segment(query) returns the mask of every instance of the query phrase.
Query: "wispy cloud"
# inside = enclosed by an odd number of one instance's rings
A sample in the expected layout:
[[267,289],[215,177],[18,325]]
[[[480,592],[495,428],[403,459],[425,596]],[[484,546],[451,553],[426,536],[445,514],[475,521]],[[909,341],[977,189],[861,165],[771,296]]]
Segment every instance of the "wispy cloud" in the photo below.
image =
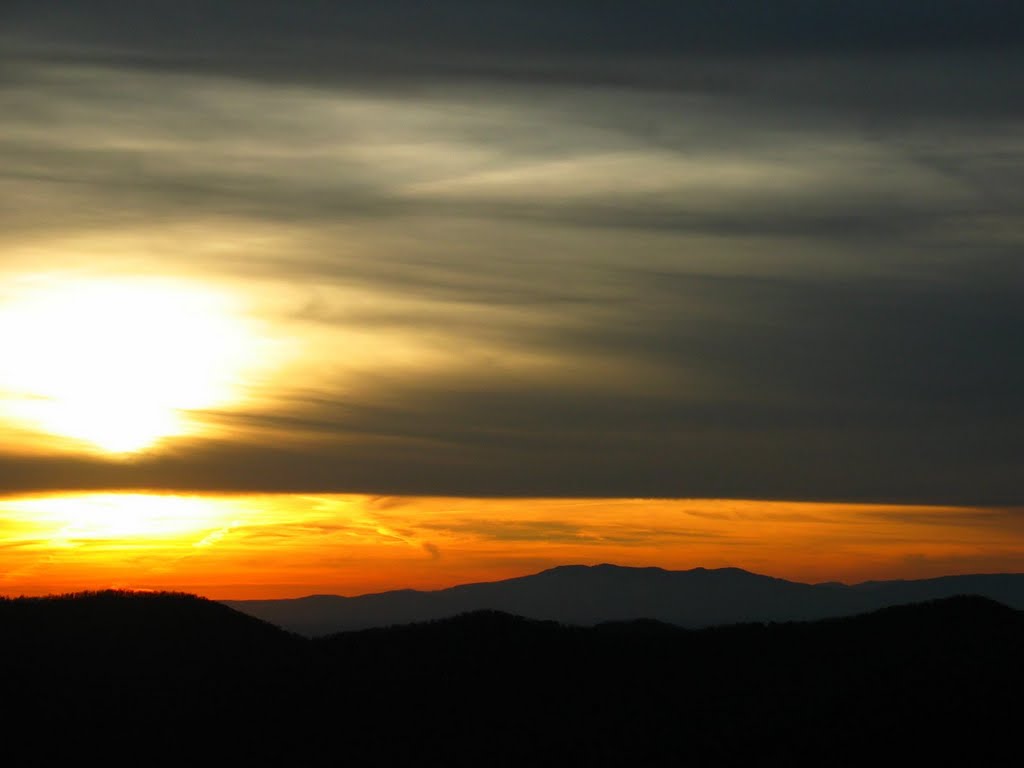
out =
[[372,4],[229,2],[205,9],[198,29],[183,4],[8,3],[3,12],[4,71],[0,81],[0,302],[11,295],[14,277],[41,270],[60,275],[174,274],[232,291],[293,353],[277,375],[251,382],[254,396],[243,406],[199,414],[216,438],[169,443],[129,463],[57,453],[25,438],[5,444],[0,479],[8,489],[142,488],[395,494],[724,496],[1019,504],[1024,376],[1015,330],[1024,326],[1020,246],[1024,239],[1024,149],[1018,93],[1024,80],[1020,11],[1003,2],[954,3],[941,14],[914,0],[896,18],[884,2],[740,5],[725,18],[714,3],[563,4],[440,2],[425,14],[417,3],[390,0]]

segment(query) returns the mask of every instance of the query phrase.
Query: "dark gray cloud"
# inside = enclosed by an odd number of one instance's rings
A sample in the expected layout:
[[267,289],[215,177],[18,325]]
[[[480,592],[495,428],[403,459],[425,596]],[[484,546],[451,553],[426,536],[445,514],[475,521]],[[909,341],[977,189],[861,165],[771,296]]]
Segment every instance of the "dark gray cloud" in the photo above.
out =
[[[0,10],[0,249],[5,273],[37,267],[39,243],[130,233],[133,268],[159,273],[180,270],[288,287],[291,297],[277,319],[322,330],[399,337],[445,364],[363,367],[348,380],[295,382],[270,411],[204,414],[223,431],[218,441],[173,443],[131,461],[25,455],[10,447],[0,462],[0,485],[8,489],[114,487],[501,495],[710,496],[1020,504],[1019,470],[1024,463],[1024,363],[1017,347],[1024,324],[1024,160],[1019,93],[1024,85],[1024,8],[1005,2],[938,0],[901,2],[541,2],[205,3],[13,2]],[[103,270],[97,247],[61,246],[59,266]],[[345,359],[340,342],[323,347],[323,357]]]
[[38,61],[89,63],[154,71],[225,75],[284,82],[381,88],[443,82],[497,82],[744,93],[748,96],[881,116],[918,111],[947,114],[982,110],[1020,114],[1019,100],[1012,98],[1020,83],[1024,12],[1003,0],[908,0],[896,8],[883,0],[856,3],[789,0],[768,4],[753,0],[721,1],[548,2],[445,0],[427,5],[411,0],[345,3],[327,2],[153,2],[142,5],[125,0],[83,3],[67,2],[7,2],[2,13],[5,45]]
[[629,2],[578,0],[551,5],[540,0],[495,1],[443,0],[425,6],[412,0],[344,3],[314,0],[297,5],[281,0],[228,0],[214,5],[198,0],[155,0],[142,7],[127,0],[96,0],[86,5],[74,0],[16,0],[5,4],[5,17],[13,29],[30,38],[115,46],[157,56],[188,53],[205,58],[230,57],[296,60],[297,45],[304,53],[352,56],[344,44],[358,52],[398,55],[401,51],[447,51],[452,59],[459,53],[548,56],[577,54],[624,55],[708,52],[727,55],[782,52],[978,50],[1018,44],[1024,13],[1012,4],[993,0],[906,0],[897,9],[883,0],[864,0],[856,5],[836,1],[780,0],[769,5],[752,0],[675,2],[671,0],[636,0]]

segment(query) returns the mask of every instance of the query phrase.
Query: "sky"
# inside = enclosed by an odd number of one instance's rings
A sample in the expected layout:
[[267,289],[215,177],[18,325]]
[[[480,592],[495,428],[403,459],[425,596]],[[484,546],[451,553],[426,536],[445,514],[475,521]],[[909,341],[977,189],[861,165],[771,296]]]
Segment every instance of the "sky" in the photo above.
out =
[[[719,564],[819,580],[1024,569],[1024,354],[1024,7],[998,0],[857,1],[481,0],[64,2],[6,0],[0,17],[0,592],[43,592],[110,583],[192,588],[225,597],[360,591],[513,575],[570,560],[688,567]],[[351,542],[376,529],[372,556]],[[805,514],[806,527],[767,522]]]

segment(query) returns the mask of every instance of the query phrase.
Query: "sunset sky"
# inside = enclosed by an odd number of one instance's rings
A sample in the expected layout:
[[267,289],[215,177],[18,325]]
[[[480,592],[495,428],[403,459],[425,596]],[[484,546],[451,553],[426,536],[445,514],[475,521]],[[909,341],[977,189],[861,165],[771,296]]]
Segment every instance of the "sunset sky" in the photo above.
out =
[[610,562],[678,568],[733,566],[806,582],[1024,570],[1024,4],[991,0],[691,0],[627,0],[121,1],[6,0],[0,17],[0,595],[41,594],[111,586],[185,590],[219,598],[344,594],[505,578],[564,563]]

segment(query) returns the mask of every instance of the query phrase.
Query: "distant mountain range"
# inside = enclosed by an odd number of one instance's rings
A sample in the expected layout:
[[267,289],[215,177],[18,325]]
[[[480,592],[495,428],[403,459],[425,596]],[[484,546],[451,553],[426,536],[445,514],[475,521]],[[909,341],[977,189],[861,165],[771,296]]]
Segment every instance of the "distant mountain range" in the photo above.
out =
[[471,611],[494,610],[529,618],[585,626],[607,622],[651,619],[688,628],[698,628],[739,623],[801,621],[854,615],[886,607],[964,595],[980,595],[1021,611],[1024,607],[1024,574],[986,574],[949,576],[922,580],[872,581],[850,586],[838,583],[806,584],[760,575],[735,568],[672,571],[659,568],[635,568],[605,564],[560,566],[532,575],[493,582],[468,584],[436,591],[401,590],[354,597],[318,595],[295,599],[222,601],[232,608],[293,632],[312,637],[347,631],[440,619]]

